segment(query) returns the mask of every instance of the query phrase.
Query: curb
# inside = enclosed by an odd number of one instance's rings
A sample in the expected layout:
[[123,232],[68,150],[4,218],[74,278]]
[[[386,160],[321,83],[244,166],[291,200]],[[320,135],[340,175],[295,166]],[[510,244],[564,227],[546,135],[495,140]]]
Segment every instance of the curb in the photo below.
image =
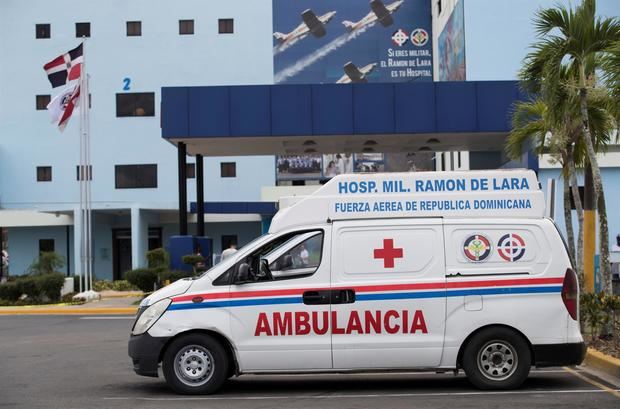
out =
[[615,377],[620,378],[620,359],[618,359],[600,352],[592,348],[588,348],[584,362],[588,366],[594,368],[607,374]]
[[29,307],[31,308],[15,309],[0,309],[0,315],[135,315],[137,311],[136,307],[97,308],[43,308]]

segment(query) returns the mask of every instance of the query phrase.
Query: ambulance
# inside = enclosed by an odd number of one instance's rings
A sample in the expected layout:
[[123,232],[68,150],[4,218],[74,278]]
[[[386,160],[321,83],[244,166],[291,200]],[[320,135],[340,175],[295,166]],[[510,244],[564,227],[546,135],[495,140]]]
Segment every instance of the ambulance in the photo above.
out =
[[268,233],[251,242],[198,278],[179,280],[142,300],[128,344],[136,374],[155,377],[162,373],[168,385],[179,394],[203,394],[216,392],[228,378],[244,374],[377,372],[399,370],[464,371],[471,384],[480,389],[508,389],[520,387],[533,367],[580,365],[586,353],[578,322],[579,287],[562,238],[553,221],[545,216],[545,201],[534,172],[529,170],[350,174],[336,176],[310,196],[293,199],[274,216]]

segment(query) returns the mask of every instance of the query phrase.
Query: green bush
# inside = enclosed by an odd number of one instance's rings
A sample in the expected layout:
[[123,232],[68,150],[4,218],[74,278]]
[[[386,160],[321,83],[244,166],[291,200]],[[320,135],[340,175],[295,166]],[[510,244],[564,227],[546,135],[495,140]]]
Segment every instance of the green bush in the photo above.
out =
[[141,268],[128,271],[125,274],[125,279],[130,283],[138,288],[144,292],[148,292],[153,291],[155,284],[159,284],[159,279],[158,277],[159,273],[156,269],[146,268]]
[[165,249],[161,248],[157,248],[146,252],[146,257],[148,265],[148,268],[157,269],[169,269],[169,264],[170,258],[168,253]]
[[113,286],[113,282],[108,280],[97,280],[93,282],[93,290],[97,292],[105,291],[108,290],[112,290]]
[[580,317],[582,324],[586,330],[589,329],[590,334],[593,339],[607,334],[608,330],[616,324],[615,319],[616,312],[620,310],[620,296],[614,295],[608,295],[603,292],[597,294],[591,293],[582,294],[580,301]]
[[194,272],[180,271],[174,270],[176,271],[166,271],[161,273],[160,276],[160,280],[163,282],[167,280],[171,283],[183,278],[191,277],[195,274],[192,273]]
[[29,266],[28,271],[31,274],[37,275],[46,274],[50,274],[55,272],[60,268],[64,267],[65,263],[64,258],[59,254],[55,252],[41,252],[38,258],[34,260],[32,264]]
[[41,298],[45,296],[53,302],[57,302],[60,298],[60,292],[64,284],[65,278],[64,274],[60,273],[51,273],[40,275],[35,277],[36,288],[38,294],[34,295],[33,298]]
[[0,299],[14,302],[18,300],[24,295],[26,296],[25,304],[32,303],[36,303],[46,301],[50,301],[54,302],[59,300],[60,296],[60,291],[64,283],[65,276],[61,273],[50,273],[34,276],[24,276],[18,277],[11,281],[0,285]]
[[10,302],[15,301],[23,294],[20,290],[18,284],[14,281],[10,281],[0,285],[0,299],[2,299]]
[[111,284],[111,289],[115,291],[134,291],[138,289],[138,288],[126,280],[116,280],[118,281],[113,281]]

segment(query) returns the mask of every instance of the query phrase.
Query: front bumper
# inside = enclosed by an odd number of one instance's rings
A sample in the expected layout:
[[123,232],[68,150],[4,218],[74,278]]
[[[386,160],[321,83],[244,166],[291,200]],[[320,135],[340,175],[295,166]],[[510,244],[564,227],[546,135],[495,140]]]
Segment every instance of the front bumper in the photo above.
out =
[[580,342],[578,343],[550,344],[546,345],[533,345],[535,360],[535,367],[564,366],[579,365],[584,360],[586,352],[586,347],[584,342]]
[[158,377],[158,368],[162,349],[170,338],[171,337],[152,337],[147,333],[139,335],[131,335],[128,345],[128,355],[132,358],[134,370],[138,375],[154,377]]

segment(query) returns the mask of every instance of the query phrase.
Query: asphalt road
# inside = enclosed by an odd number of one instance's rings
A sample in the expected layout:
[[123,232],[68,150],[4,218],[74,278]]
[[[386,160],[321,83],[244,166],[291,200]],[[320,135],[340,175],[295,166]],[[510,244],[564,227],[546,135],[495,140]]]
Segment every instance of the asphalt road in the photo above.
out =
[[134,374],[127,353],[127,341],[132,321],[130,317],[118,318],[66,316],[0,316],[0,408],[190,408],[339,408],[486,408],[598,408],[620,408],[620,394],[614,386],[579,369],[573,372],[558,368],[533,371],[523,388],[517,391],[499,392],[479,391],[470,386],[463,375],[418,373],[408,374],[393,374],[244,376],[230,380],[219,395],[190,397],[172,394],[162,379],[140,377]]

